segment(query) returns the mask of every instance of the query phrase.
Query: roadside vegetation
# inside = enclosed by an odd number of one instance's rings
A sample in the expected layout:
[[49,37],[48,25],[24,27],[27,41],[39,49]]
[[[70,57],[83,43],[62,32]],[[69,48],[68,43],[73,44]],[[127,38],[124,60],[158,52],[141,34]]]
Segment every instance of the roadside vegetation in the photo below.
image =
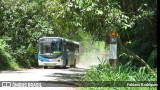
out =
[[[40,37],[49,36],[54,36],[67,38],[81,43],[81,51],[82,59],[87,62],[93,62],[93,59],[98,61],[98,59],[102,59],[102,57],[97,58],[96,55],[104,49],[107,50],[108,46],[109,37],[108,36],[111,30],[115,30],[119,36],[118,49],[118,66],[114,69],[107,63],[100,63],[99,66],[95,66],[88,70],[86,74],[81,81],[157,81],[157,0],[0,0],[0,70],[17,70],[23,68],[37,67],[37,41]],[[156,90],[158,87],[82,87],[81,90],[107,90],[124,90]],[[90,52],[94,52],[94,57],[91,58],[88,56]],[[93,82],[92,85],[102,85],[105,83],[95,83]],[[83,83],[89,86],[90,83]],[[142,59],[145,63],[141,63]],[[89,58],[87,61],[86,57]]]
[[[108,36],[111,30],[115,30],[119,36],[118,49],[118,58],[119,66],[114,70],[110,69],[105,65],[100,65],[101,69],[97,68],[100,66],[95,67],[88,71],[84,79],[87,80],[131,80],[135,81],[144,80],[156,80],[157,56],[157,0],[0,0],[0,70],[5,70],[7,69],[16,70],[19,68],[24,68],[37,67],[37,41],[40,37],[49,36],[54,36],[67,38],[76,41],[80,42],[82,47],[81,54],[87,53],[93,50],[92,49],[91,46],[95,44],[99,47],[103,47],[107,49],[109,38]],[[99,42],[105,42],[107,45],[96,44]],[[145,63],[140,62],[142,59]],[[152,70],[156,72],[152,74]],[[113,71],[116,74],[112,75]],[[93,48],[96,49],[96,47]]]
[[[115,68],[113,68],[107,63],[103,63],[105,64],[100,64],[99,66],[93,67],[89,70],[88,70],[86,75],[82,78],[83,83],[82,86],[85,86],[80,89],[83,90],[157,90],[157,87],[144,87],[140,86],[136,87],[132,86],[127,86],[127,83],[131,83],[140,84],[141,81],[157,81],[157,75],[154,73],[147,70],[146,67],[141,67],[139,68],[135,67],[128,65],[130,66],[124,66],[120,65]],[[131,81],[131,82],[127,82],[127,81]],[[115,85],[114,83],[115,81]]]
[[8,70],[6,69],[14,70],[18,70],[19,68],[19,66],[16,62],[15,58],[13,57],[12,56],[8,51],[9,45],[7,45],[5,40],[4,39],[0,39],[0,60],[1,62],[0,66],[0,70]]

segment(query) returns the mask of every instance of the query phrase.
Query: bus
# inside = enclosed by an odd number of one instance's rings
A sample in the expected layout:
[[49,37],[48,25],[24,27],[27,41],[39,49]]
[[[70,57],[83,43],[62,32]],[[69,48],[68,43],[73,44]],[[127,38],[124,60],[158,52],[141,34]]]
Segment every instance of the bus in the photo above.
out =
[[79,47],[80,43],[75,41],[70,40],[65,38],[59,37],[43,37],[38,40],[38,51],[39,49],[38,56],[38,64],[39,66],[43,66],[46,70],[47,68],[52,66],[53,67],[58,66],[63,67],[65,68],[66,66],[75,67],[76,67],[76,65],[79,61]]

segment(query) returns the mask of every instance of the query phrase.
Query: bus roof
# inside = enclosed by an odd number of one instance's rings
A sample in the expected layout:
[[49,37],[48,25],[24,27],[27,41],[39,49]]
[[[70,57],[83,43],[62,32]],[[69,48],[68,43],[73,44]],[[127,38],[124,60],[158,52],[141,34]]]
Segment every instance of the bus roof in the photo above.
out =
[[76,44],[80,45],[79,44],[81,43],[74,41],[64,38],[60,37],[41,37],[43,38],[39,38],[39,40],[44,39],[53,39],[51,38],[55,39],[55,38],[59,39],[57,38],[62,39],[66,41],[69,42]]
[[73,43],[79,45],[80,43],[75,41],[69,40],[70,39],[63,38],[65,41]]
[[57,38],[64,39],[61,37],[43,37],[39,39],[51,38]]
[[73,41],[73,43],[77,44],[81,44],[79,42]]

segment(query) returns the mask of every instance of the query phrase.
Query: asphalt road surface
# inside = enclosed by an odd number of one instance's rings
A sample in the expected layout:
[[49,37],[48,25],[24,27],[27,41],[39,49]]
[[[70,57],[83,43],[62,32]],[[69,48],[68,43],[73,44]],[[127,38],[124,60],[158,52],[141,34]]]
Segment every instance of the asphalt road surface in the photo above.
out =
[[[79,79],[85,74],[85,70],[89,68],[87,67],[77,66],[79,67],[73,68],[59,68],[61,67],[57,68],[53,68],[45,69],[41,68],[35,69],[24,69],[17,71],[0,71],[0,81],[26,81],[30,82],[30,81],[34,82],[32,81],[45,82],[48,86],[50,83],[51,87],[53,85],[52,81],[67,81],[67,82],[71,81],[75,81]],[[62,86],[63,87],[59,89],[61,90],[77,90],[76,86],[75,86],[71,84],[61,83],[57,84],[54,83],[55,86],[50,90],[57,90],[57,88]],[[66,87],[62,85],[65,85],[66,84]]]
[[[84,57],[82,58],[85,60],[81,60],[81,61],[79,64],[78,63],[76,68],[65,68],[67,69],[61,68],[52,68],[46,69],[40,68],[34,69],[36,68],[30,69],[24,69],[17,71],[0,71],[0,90],[35,90],[77,90],[81,89],[81,87],[77,87],[75,83],[71,81],[76,81],[78,80],[83,76],[85,75],[85,70],[90,68],[92,66],[100,64],[100,62],[104,61],[105,59],[103,58],[109,59],[105,57],[107,56],[106,54],[104,55],[101,53],[96,52],[94,53],[88,54]],[[32,81],[33,82],[39,82],[45,84],[45,86],[42,85],[42,87],[13,87],[13,86],[9,88],[7,87],[1,87],[2,85],[2,81],[8,82],[13,81],[11,82],[17,81],[24,82],[22,81],[28,82]],[[13,84],[16,86],[19,84]],[[99,59],[96,58],[98,57]],[[4,85],[6,85],[5,83]],[[67,82],[64,82],[65,81]]]

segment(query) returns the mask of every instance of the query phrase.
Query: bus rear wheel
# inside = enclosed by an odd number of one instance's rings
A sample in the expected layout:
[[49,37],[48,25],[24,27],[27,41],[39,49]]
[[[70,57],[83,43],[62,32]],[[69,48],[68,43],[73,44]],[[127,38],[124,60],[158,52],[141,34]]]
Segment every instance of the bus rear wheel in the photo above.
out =
[[75,68],[76,66],[76,58],[74,61],[73,67]]
[[63,68],[67,68],[66,67],[68,64],[68,59],[66,59],[66,63],[65,64],[67,65],[63,66]]
[[68,67],[64,66],[62,67],[65,69]]
[[75,58],[73,67],[76,67],[76,60]]
[[48,69],[48,66],[44,66],[44,69]]

